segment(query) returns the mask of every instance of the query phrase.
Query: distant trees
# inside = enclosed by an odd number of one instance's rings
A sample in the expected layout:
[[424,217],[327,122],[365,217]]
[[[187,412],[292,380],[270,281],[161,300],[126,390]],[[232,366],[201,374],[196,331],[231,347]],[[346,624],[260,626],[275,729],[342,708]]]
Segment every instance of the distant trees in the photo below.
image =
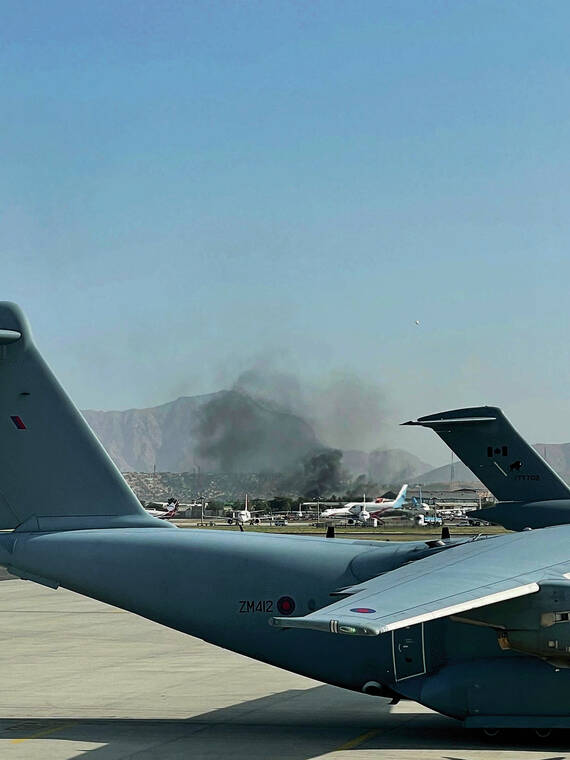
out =
[[292,498],[280,496],[276,496],[267,502],[267,508],[271,513],[290,512],[297,509],[297,500]]

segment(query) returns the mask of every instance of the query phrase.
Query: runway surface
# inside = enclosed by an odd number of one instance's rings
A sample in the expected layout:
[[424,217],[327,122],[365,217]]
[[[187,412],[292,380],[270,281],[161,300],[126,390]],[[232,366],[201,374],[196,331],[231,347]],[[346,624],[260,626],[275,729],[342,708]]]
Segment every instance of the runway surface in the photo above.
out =
[[0,759],[66,760],[87,757],[91,760],[214,760],[225,758],[249,760],[326,758],[330,760],[471,760],[536,758],[542,760],[570,760],[570,755],[561,736],[544,746],[529,743],[525,734],[490,744],[453,721],[407,701],[391,708],[385,699],[350,693],[252,661],[121,611],[62,590],[54,591],[20,580],[0,583],[0,678]]

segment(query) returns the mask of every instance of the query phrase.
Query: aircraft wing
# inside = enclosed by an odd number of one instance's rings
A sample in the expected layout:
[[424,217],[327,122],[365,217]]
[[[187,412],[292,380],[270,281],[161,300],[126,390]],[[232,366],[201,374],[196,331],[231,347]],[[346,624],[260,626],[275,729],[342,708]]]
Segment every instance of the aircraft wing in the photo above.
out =
[[303,617],[279,617],[270,619],[271,624],[283,628],[305,628],[344,634],[371,636],[397,629],[538,592],[541,582],[570,579],[570,565],[566,544],[570,539],[570,525],[557,528],[502,536],[471,542],[391,571],[344,590],[350,596]]

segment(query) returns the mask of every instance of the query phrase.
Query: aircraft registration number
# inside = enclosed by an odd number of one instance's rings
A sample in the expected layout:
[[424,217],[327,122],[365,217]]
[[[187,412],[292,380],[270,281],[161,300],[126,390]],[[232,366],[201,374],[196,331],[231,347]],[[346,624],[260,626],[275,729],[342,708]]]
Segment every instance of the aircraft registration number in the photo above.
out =
[[240,606],[239,613],[273,613],[273,600],[240,600],[239,602]]

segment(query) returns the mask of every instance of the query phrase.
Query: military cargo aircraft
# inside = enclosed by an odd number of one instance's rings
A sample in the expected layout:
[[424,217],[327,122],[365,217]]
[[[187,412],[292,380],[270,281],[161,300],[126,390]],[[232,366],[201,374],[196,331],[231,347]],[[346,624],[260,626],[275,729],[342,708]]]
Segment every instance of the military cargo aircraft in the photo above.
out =
[[485,512],[485,518],[517,529],[538,528],[489,538],[449,538],[412,542],[384,542],[207,530],[182,530],[148,515],[41,357],[34,344],[26,318],[16,305],[0,302],[0,529],[0,563],[17,577],[55,589],[60,586],[129,611],[242,654],[337,686],[393,699],[408,698],[491,733],[503,727],[530,727],[541,733],[570,724],[570,524],[570,489],[516,432],[498,408],[489,407],[455,410],[422,418],[412,423],[434,429],[502,502]]

